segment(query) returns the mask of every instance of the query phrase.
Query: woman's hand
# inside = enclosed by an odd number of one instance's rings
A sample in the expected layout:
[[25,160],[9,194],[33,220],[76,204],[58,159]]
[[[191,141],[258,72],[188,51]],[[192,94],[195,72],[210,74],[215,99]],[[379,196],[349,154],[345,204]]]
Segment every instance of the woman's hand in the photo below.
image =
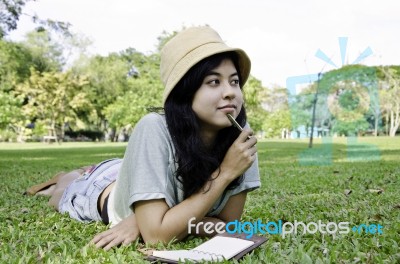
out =
[[230,177],[230,180],[233,180],[243,174],[252,164],[255,161],[257,149],[256,148],[257,139],[251,136],[253,131],[245,129],[241,133],[228,150],[220,167],[222,172],[223,172]]
[[90,243],[94,244],[98,248],[104,248],[104,250],[108,250],[115,246],[121,245],[127,245],[131,243],[137,239],[140,234],[138,226],[136,220],[135,214],[131,214],[130,216],[124,219],[114,227],[97,235],[92,239]]

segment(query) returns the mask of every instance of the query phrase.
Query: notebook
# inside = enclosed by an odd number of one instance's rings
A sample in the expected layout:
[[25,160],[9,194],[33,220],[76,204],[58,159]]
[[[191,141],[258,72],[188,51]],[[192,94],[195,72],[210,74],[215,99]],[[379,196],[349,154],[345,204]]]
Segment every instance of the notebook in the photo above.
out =
[[222,234],[216,236],[196,247],[190,250],[184,250],[158,251],[156,250],[152,252],[152,256],[147,259],[167,263],[178,263],[178,261],[183,261],[188,260],[191,262],[211,261],[215,262],[232,259],[231,258],[239,259],[244,255],[260,245],[266,241],[266,237],[254,236],[248,239],[243,235],[236,234]]

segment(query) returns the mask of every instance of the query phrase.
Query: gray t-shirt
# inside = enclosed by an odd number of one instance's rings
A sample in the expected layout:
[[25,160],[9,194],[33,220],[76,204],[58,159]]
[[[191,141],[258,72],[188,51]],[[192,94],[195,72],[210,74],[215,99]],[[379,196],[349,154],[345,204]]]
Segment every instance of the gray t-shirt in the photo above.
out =
[[[174,155],[175,151],[171,137],[169,133],[164,115],[154,113],[150,113],[143,117],[136,125],[133,133],[130,138],[115,187],[111,193],[109,201],[109,216],[114,225],[132,213],[132,203],[143,200],[164,199],[168,206],[172,207],[183,201],[183,192],[181,184],[177,179],[175,175],[178,164],[175,162]],[[250,168],[245,172],[244,179],[241,184],[234,189],[225,191],[217,201],[207,215],[212,216],[218,215],[224,207],[230,196],[237,194],[245,190],[249,191],[260,187],[260,182],[257,158]]]

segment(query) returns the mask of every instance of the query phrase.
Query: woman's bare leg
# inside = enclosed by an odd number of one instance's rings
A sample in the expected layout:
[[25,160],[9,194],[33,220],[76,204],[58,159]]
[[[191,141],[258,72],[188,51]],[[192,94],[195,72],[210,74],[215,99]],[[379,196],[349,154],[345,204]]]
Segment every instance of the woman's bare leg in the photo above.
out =
[[51,197],[49,201],[49,205],[53,207],[58,211],[59,209],[59,203],[65,190],[70,184],[73,181],[78,178],[82,176],[85,171],[85,169],[81,168],[83,169],[78,169],[70,172],[60,177],[60,178],[57,183],[56,183],[53,191],[50,195]]

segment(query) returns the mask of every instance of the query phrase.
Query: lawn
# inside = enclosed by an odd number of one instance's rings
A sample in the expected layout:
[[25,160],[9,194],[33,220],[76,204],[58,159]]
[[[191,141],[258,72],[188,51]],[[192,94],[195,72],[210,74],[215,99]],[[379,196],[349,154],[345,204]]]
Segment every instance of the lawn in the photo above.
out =
[[[258,142],[260,172],[262,180],[262,188],[250,194],[242,221],[256,222],[259,218],[263,224],[272,221],[286,223],[302,222],[306,224],[313,222],[330,223],[349,222],[350,232],[342,234],[332,234],[317,232],[313,234],[303,234],[301,227],[297,233],[284,236],[277,234],[265,235],[269,238],[265,244],[243,259],[241,263],[400,263],[400,138],[378,137],[380,138],[363,138],[358,140],[336,139],[332,141],[316,140],[312,153],[307,147],[309,142],[298,140],[275,140]],[[0,263],[143,263],[143,256],[135,249],[144,245],[138,243],[108,251],[97,250],[87,244],[93,236],[107,227],[100,223],[82,224],[55,212],[47,206],[47,199],[43,197],[32,197],[21,195],[27,187],[47,179],[57,172],[69,170],[82,165],[92,164],[111,157],[122,157],[126,144],[85,143],[43,144],[4,144],[0,145],[0,178],[2,182],[0,189]],[[205,240],[195,238],[183,242],[156,247],[169,249],[192,248]],[[353,232],[351,228],[360,224],[382,226],[382,234],[361,232]]]

